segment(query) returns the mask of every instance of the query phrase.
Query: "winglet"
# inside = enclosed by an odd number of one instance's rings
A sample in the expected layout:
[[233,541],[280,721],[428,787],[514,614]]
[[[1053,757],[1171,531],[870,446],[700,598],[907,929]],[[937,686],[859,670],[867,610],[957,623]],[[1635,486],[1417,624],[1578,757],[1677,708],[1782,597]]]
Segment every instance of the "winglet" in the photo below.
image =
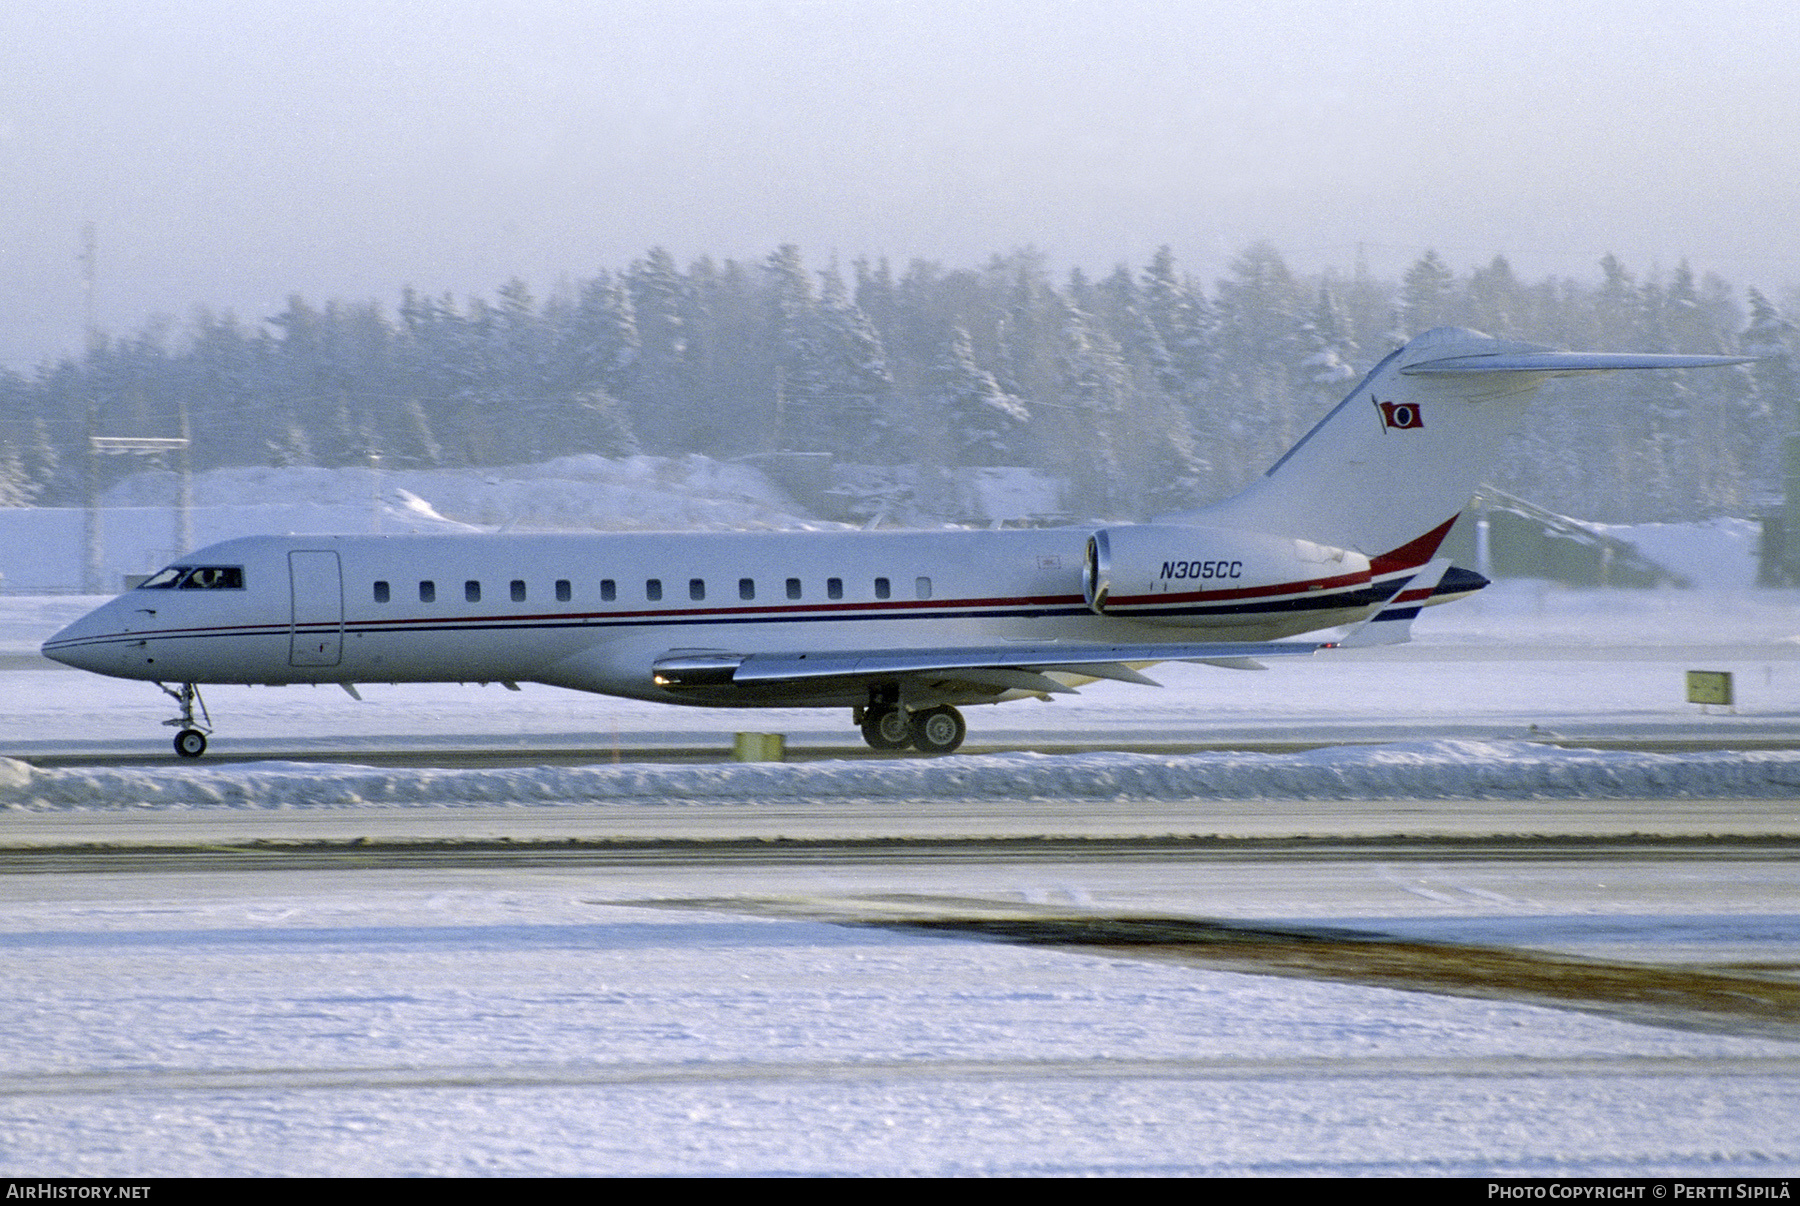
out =
[[1440,557],[1428,562],[1393,596],[1373,615],[1356,626],[1342,639],[1333,644],[1339,648],[1358,648],[1405,643],[1409,641],[1412,623],[1451,565],[1450,558]]

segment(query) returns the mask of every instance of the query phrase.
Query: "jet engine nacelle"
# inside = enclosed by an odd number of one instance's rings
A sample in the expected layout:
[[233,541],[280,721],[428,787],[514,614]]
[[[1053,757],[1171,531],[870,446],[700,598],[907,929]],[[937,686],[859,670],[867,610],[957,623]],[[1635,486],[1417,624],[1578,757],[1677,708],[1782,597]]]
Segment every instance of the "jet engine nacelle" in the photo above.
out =
[[1143,524],[1100,529],[1089,538],[1082,582],[1087,605],[1096,613],[1177,624],[1217,624],[1225,617],[1193,618],[1163,612],[1172,604],[1213,599],[1248,598],[1276,591],[1298,593],[1349,588],[1370,582],[1372,569],[1365,554],[1299,539],[1180,524]]

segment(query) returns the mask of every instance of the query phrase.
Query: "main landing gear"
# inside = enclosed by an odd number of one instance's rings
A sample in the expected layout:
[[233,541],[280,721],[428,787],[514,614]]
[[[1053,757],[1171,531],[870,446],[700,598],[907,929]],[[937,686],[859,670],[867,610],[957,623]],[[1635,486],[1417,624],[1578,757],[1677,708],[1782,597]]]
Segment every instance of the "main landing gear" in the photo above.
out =
[[[175,751],[180,757],[194,759],[201,757],[207,749],[207,734],[212,731],[210,716],[195,683],[183,683],[178,690],[158,682],[158,687],[177,702],[181,709],[180,716],[163,722],[165,726],[178,728],[173,744]],[[199,707],[200,719],[195,718],[195,706]]]
[[935,755],[952,753],[961,746],[966,736],[966,723],[957,708],[946,705],[910,712],[896,705],[874,705],[861,710],[860,725],[864,740],[875,750],[894,751],[911,747],[924,754]]

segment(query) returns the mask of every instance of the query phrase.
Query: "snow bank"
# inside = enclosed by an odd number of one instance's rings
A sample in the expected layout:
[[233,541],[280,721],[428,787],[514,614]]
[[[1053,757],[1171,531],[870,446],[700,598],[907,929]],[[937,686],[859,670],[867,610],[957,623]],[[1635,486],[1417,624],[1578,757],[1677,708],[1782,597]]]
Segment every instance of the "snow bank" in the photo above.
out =
[[0,758],[0,805],[15,809],[304,809],[382,806],[544,806],[603,803],[637,805],[808,799],[1054,799],[1058,800],[1696,798],[1792,799],[1800,795],[1800,752],[1713,752],[1676,755],[1569,750],[1522,743],[1441,741],[1330,749],[1298,754],[1213,753],[1178,756],[1109,753],[1063,756],[1020,754],[905,761],[679,766],[652,764],[465,770],[389,769],[283,762],[222,766],[182,764],[145,768],[42,769]]

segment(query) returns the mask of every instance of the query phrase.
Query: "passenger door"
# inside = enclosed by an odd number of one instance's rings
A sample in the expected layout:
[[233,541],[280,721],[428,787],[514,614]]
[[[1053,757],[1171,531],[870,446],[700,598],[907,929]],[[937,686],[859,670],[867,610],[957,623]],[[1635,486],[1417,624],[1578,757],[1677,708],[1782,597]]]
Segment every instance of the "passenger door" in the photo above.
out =
[[330,551],[291,551],[289,555],[292,601],[290,665],[315,667],[339,665],[342,653],[343,601],[341,570],[338,553]]

